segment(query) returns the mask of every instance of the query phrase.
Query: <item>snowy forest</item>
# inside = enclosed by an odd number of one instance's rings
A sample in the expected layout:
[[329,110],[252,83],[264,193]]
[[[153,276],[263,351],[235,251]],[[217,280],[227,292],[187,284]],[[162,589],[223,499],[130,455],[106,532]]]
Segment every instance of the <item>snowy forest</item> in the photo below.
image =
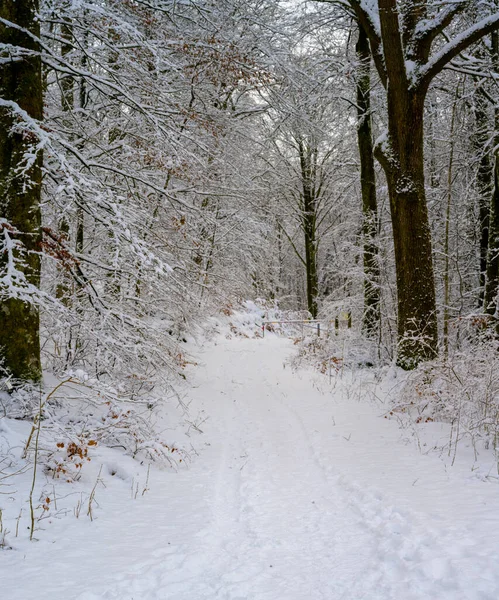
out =
[[[161,600],[361,600],[498,600],[499,542],[499,0],[0,0],[0,591],[5,577],[8,600]],[[134,525],[149,545],[135,551]],[[25,581],[19,584],[21,555],[28,556]],[[108,550],[113,578],[102,566]]]

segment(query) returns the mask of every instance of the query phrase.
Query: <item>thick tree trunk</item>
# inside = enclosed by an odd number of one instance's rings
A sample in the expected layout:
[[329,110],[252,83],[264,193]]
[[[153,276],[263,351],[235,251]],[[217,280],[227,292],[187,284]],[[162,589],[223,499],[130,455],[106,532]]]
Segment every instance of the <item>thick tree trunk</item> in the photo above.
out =
[[[387,175],[394,238],[398,297],[398,363],[405,368],[413,367],[423,360],[433,358],[438,352],[437,321],[431,239],[425,193],[423,154],[423,113],[425,98],[431,81],[457,56],[488,34],[497,35],[499,24],[499,12],[493,10],[489,15],[471,25],[440,50],[432,53],[433,41],[442,35],[459,13],[469,11],[468,2],[450,3],[448,8],[428,18],[428,0],[415,0],[408,2],[397,0],[379,0],[367,3],[360,0],[348,0],[348,4],[367,33],[374,62],[386,91],[388,114],[388,138],[378,145],[376,153]],[[376,3],[378,20],[372,16]]]
[[423,149],[423,117],[425,92],[413,93],[392,87],[388,82],[388,109],[389,139],[377,148],[377,155],[386,173],[390,201],[395,253],[398,305],[398,341],[397,364],[407,369],[413,368],[422,361],[434,358],[438,352],[438,337],[431,237],[425,192]]
[[[425,17],[425,2],[416,2],[414,10],[405,14],[402,38],[397,0],[378,0],[384,55],[388,117],[388,139],[378,145],[376,153],[385,171],[388,185],[394,242],[398,301],[398,339],[397,364],[407,369],[413,368],[423,361],[434,358],[438,353],[438,336],[431,236],[425,191],[423,144],[423,115],[428,83],[421,83],[415,87],[411,87],[404,53],[410,37],[417,23]],[[424,46],[416,46],[415,60],[423,58],[426,52]]]
[[377,239],[378,219],[373,146],[370,107],[370,61],[371,57],[368,37],[363,27],[359,24],[359,36],[356,48],[359,63],[357,77],[357,91],[358,125],[357,130],[360,161],[360,171],[363,218],[363,231],[364,296],[364,309],[362,327],[365,334],[371,337],[376,337],[379,331],[380,323],[380,271],[379,267]]
[[[41,221],[40,204],[42,173],[42,156],[39,151],[31,167],[23,171],[18,171],[27,152],[32,152],[36,142],[28,132],[18,129],[12,133],[12,128],[20,121],[13,113],[10,107],[0,107],[0,217],[8,222],[19,234],[13,234],[26,250],[23,269],[28,282],[39,288],[40,280],[40,261]],[[19,299],[7,298],[0,301],[0,315],[2,320],[0,330],[0,345],[5,367],[16,379],[36,381],[41,377],[39,330],[39,313],[36,307]],[[0,98],[15,103],[32,118],[42,120],[43,114],[42,72],[40,57],[27,55],[20,59],[0,63]],[[40,30],[36,16],[38,9],[38,0],[3,0],[0,4],[0,18],[19,25],[23,30],[0,24],[0,42],[32,51],[38,51],[37,43],[24,31],[29,31],[39,37]],[[0,268],[6,268],[7,256],[0,256]]]

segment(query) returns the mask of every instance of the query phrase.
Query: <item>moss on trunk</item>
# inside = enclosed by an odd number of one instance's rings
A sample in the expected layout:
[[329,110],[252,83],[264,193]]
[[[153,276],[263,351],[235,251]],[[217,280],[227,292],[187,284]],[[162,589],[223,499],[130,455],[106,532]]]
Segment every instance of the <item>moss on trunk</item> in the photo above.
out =
[[[42,156],[40,151],[30,167],[23,170],[19,169],[27,152],[32,152],[37,140],[30,133],[19,128],[12,132],[13,127],[19,120],[10,108],[2,107],[0,111],[0,217],[7,220],[18,233],[15,237],[22,243],[26,252],[23,269],[28,281],[36,287],[40,285],[40,263],[41,221],[40,204],[42,173]],[[4,361],[4,366],[16,379],[36,381],[41,378],[39,328],[39,311],[35,306],[19,299],[9,298],[0,301],[0,346]],[[0,64],[0,98],[15,103],[32,118],[42,121],[43,113],[42,76],[41,59],[36,54],[39,45],[33,38],[22,30],[0,23],[0,42],[31,51],[32,55],[25,53],[22,58]],[[0,18],[18,25],[38,37],[41,31],[36,16],[38,9],[38,0],[3,0],[0,4]],[[0,268],[5,268],[7,256],[0,256]]]

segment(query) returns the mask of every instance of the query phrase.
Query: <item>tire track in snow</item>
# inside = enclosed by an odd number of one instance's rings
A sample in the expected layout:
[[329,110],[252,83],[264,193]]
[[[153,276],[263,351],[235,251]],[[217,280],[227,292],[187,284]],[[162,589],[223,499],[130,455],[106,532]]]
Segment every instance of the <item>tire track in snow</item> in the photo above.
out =
[[360,529],[356,528],[356,517],[349,515],[334,497],[334,490],[324,470],[316,460],[304,426],[295,413],[287,407],[281,390],[282,354],[268,366],[258,361],[251,368],[257,381],[251,381],[254,398],[240,405],[240,422],[245,425],[244,435],[249,459],[243,470],[243,507],[253,537],[272,569],[272,578],[257,582],[261,594],[255,597],[274,599],[279,592],[283,598],[300,599],[311,595],[315,598],[347,598],[351,584],[362,569],[362,556],[368,553],[366,540],[359,542]]
[[[264,469],[252,462],[253,474],[247,480],[245,493],[247,509],[261,518],[265,514],[268,521],[258,525],[257,537],[268,538],[269,526],[275,512],[272,500],[265,502],[259,490],[266,487],[273,489],[271,496],[276,497],[276,489],[289,487],[281,475],[290,472],[285,470],[276,475],[277,468],[270,469],[272,454],[278,447],[282,450],[289,448],[292,461],[300,465],[299,473],[308,473],[308,480],[300,482],[307,488],[329,489],[331,494],[341,498],[342,511],[334,504],[336,523],[323,518],[315,521],[321,524],[315,531],[328,531],[328,540],[314,533],[313,519],[298,499],[286,510],[304,520],[304,527],[296,529],[296,535],[310,539],[310,532],[317,536],[318,544],[308,543],[320,563],[326,559],[318,571],[328,570],[328,563],[340,562],[346,558],[330,550],[333,539],[331,532],[349,513],[357,516],[348,528],[355,531],[357,525],[364,529],[362,545],[370,548],[355,552],[356,560],[363,565],[361,577],[352,579],[346,598],[369,598],[425,600],[438,594],[438,600],[468,599],[470,577],[476,582],[474,597],[484,600],[497,600],[498,592],[494,569],[498,556],[488,557],[483,552],[477,565],[476,546],[464,533],[457,530],[448,532],[429,526],[409,511],[402,511],[390,504],[389,499],[374,491],[365,490],[359,485],[322,466],[322,456],[316,452],[306,427],[297,410],[286,403],[282,393],[278,392],[280,365],[275,362],[272,368],[257,364],[261,384],[257,390],[260,394],[263,386],[267,391],[271,409],[261,410],[257,418],[250,410],[246,410],[245,420],[263,424],[267,431],[258,463],[267,465]],[[321,511],[330,512],[332,502],[322,494],[321,502]],[[273,540],[266,545],[274,551],[279,532],[275,530]],[[347,553],[352,550],[351,540],[344,544]],[[329,588],[327,584],[318,588],[316,593]],[[336,586],[334,590],[337,598],[342,591]],[[276,413],[268,420],[268,411]],[[259,477],[261,483],[254,488]],[[315,471],[316,477],[309,477]],[[255,506],[263,507],[258,511]]]

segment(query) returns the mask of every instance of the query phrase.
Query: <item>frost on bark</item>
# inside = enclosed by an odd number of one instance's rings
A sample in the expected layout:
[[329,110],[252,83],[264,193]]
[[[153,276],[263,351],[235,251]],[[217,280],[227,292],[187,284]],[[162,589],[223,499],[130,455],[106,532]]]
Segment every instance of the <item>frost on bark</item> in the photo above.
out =
[[[13,255],[18,269],[24,273],[27,283],[38,288],[40,281],[40,252],[41,230],[40,198],[42,175],[42,157],[39,151],[31,162],[26,162],[26,155],[33,152],[37,141],[33,133],[24,128],[20,111],[24,111],[30,119],[42,120],[43,113],[41,60],[36,54],[37,42],[17,27],[0,22],[0,43],[9,46],[13,55],[12,60],[0,62],[0,148],[0,216],[3,226],[1,233],[3,238],[8,234],[23,251],[15,250]],[[3,365],[16,379],[38,381],[41,376],[39,330],[39,313],[37,307],[25,300],[8,296],[10,291],[4,289],[0,303],[0,346],[4,361]],[[38,37],[40,32],[36,16],[38,9],[38,0],[1,0],[0,5],[0,18],[23,28]],[[0,258],[0,268],[5,276],[8,265],[8,255],[5,251]]]

